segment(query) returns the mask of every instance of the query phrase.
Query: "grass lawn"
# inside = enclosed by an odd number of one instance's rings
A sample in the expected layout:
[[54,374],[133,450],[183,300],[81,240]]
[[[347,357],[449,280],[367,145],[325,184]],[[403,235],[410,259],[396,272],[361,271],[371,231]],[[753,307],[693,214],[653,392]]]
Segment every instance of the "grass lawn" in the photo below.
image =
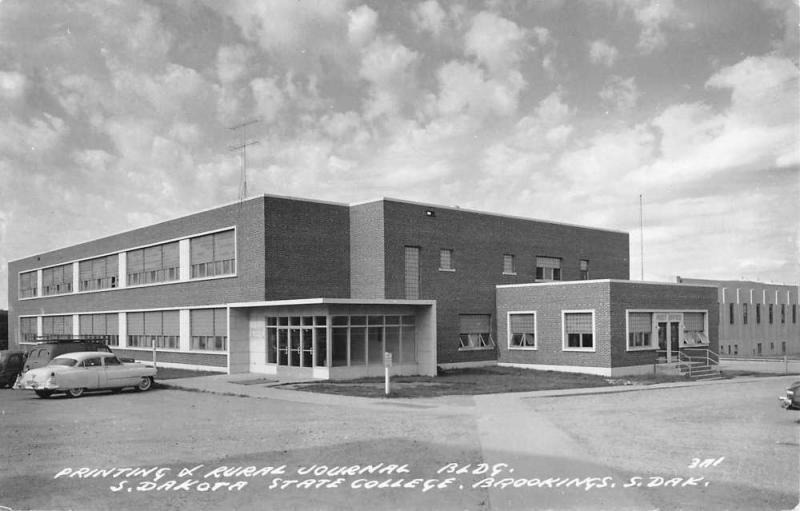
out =
[[[414,376],[394,376],[391,381],[392,397],[414,398],[419,397],[434,397],[448,395],[467,395],[579,388],[600,387],[619,385],[640,385],[689,380],[683,377],[658,375],[620,378],[610,378],[592,375],[502,367],[483,367],[443,371],[436,377]],[[281,387],[295,390],[366,397],[384,397],[384,378],[363,378],[352,380],[286,384]]]

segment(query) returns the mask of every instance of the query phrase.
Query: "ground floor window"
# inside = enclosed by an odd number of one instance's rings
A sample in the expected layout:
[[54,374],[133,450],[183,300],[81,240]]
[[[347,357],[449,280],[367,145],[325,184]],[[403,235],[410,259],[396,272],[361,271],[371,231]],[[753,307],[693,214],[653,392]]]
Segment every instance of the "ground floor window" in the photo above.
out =
[[73,334],[73,326],[72,315],[62,315],[58,316],[44,316],[42,319],[42,336],[61,336],[65,335],[70,336]]
[[276,317],[270,316],[266,318],[267,330],[266,334],[267,344],[267,350],[266,359],[267,363],[285,366],[300,367],[327,366],[327,318],[323,316],[282,316]]
[[563,311],[563,349],[567,350],[584,351],[594,351],[594,311]]
[[149,311],[147,312],[131,312],[126,314],[127,318],[128,347],[149,348],[179,349],[180,330],[179,325],[179,311]]
[[509,349],[536,348],[536,316],[534,312],[509,312],[508,317],[508,329]]
[[387,352],[392,354],[393,363],[406,364],[416,363],[415,317],[411,315],[355,315],[351,316],[331,316],[332,355],[331,360],[333,366],[383,365],[383,355]]
[[491,333],[491,314],[461,314],[459,317],[459,350],[486,349],[492,349],[495,345]]
[[35,342],[37,334],[37,317],[21,317],[20,320],[20,334],[21,342]]
[[709,344],[709,341],[705,326],[705,312],[684,312],[683,315],[684,330],[683,335],[682,345],[686,346],[697,345],[705,345]]
[[103,337],[108,345],[115,346],[119,346],[119,337],[118,333],[119,321],[119,317],[117,313],[111,313],[109,314],[88,314],[79,316],[79,332],[81,335],[98,336]]
[[222,308],[217,308],[213,309],[200,309],[192,310],[190,315],[191,331],[191,349],[205,351],[223,351],[227,349],[227,320],[226,309]]
[[653,334],[653,322],[652,313],[648,312],[629,312],[628,319],[628,350],[645,349],[655,348]]

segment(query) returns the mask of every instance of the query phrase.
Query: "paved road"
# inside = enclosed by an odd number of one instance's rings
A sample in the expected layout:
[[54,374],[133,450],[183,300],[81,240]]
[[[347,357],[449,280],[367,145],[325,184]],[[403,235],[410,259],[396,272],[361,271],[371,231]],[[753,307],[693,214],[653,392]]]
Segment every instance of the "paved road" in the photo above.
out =
[[[21,391],[0,391],[0,419],[4,433],[0,455],[0,505],[16,509],[449,509],[790,509],[798,503],[798,414],[779,409],[776,398],[792,377],[723,384],[608,394],[544,397],[517,395],[462,397],[419,401],[384,400],[348,406],[347,401],[260,399],[171,390],[41,400]],[[716,466],[691,468],[694,458],[715,460]]]

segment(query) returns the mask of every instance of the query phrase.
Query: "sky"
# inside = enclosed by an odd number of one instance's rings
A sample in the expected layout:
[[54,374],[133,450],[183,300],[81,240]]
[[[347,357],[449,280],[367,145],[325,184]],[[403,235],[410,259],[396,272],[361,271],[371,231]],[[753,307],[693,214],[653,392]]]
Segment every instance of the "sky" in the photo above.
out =
[[7,308],[8,261],[151,224],[238,200],[241,189],[241,155],[230,147],[242,142],[242,132],[230,129],[249,120],[247,156],[247,190],[250,196],[264,193],[346,203],[388,197],[630,232],[630,278],[673,282],[676,276],[800,284],[800,51],[797,0],[571,0],[503,1],[191,0],[47,1],[0,0],[0,308]]

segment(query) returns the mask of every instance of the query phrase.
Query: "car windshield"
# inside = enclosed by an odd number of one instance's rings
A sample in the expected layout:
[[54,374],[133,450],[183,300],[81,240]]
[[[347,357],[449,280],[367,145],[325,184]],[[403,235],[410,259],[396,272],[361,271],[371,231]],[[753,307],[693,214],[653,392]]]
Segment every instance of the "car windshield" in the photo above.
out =
[[56,366],[74,366],[77,364],[77,360],[70,358],[55,358],[47,365]]

